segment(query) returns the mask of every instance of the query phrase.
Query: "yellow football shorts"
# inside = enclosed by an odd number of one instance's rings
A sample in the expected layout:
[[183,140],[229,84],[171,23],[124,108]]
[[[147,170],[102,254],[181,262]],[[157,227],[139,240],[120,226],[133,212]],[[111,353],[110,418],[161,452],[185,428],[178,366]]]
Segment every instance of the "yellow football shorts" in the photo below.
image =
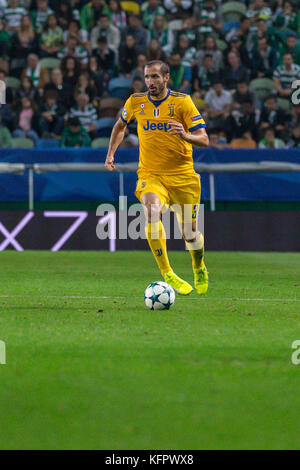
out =
[[200,201],[201,192],[200,177],[196,172],[190,174],[166,175],[155,175],[143,172],[138,172],[138,180],[135,193],[136,197],[141,201],[143,195],[150,192],[154,193],[159,197],[162,207],[162,212],[165,212],[169,208],[175,212],[179,221],[187,223],[192,222],[196,220]]

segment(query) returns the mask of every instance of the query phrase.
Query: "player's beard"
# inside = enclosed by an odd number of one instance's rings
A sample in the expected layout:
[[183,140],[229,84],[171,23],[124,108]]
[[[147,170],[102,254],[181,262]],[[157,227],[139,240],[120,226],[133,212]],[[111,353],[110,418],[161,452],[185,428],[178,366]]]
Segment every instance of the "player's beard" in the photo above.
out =
[[162,95],[165,90],[165,86],[164,83],[159,84],[155,85],[155,89],[154,90],[148,89],[150,93],[151,96],[153,96],[157,97],[161,95]]

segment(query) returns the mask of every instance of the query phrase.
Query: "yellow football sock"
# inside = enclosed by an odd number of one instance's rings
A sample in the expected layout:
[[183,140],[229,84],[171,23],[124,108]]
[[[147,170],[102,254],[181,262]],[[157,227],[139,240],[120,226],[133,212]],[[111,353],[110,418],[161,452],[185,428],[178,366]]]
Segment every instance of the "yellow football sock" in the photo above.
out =
[[162,275],[163,275],[171,270],[167,253],[166,240],[166,235],[164,227],[161,221],[157,222],[151,223],[146,224],[145,231],[146,235],[149,245],[157,263]]
[[192,259],[192,265],[194,269],[197,269],[204,266],[204,241],[203,236],[201,233],[199,239],[194,242],[185,242],[188,249],[191,255]]

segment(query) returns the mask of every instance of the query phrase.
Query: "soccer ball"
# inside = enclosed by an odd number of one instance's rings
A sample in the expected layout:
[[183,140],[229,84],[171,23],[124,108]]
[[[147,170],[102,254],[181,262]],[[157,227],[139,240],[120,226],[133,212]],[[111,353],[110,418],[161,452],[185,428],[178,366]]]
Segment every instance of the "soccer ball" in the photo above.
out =
[[148,308],[152,310],[168,310],[174,304],[175,300],[175,293],[173,289],[170,285],[165,282],[161,281],[157,281],[148,285],[145,291],[144,296],[145,303]]

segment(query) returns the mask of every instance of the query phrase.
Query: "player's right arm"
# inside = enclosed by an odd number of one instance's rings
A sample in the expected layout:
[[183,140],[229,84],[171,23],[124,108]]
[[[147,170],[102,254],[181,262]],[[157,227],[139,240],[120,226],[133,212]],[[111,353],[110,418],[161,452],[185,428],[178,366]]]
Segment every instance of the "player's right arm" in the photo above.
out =
[[127,124],[120,118],[119,118],[113,127],[111,135],[107,154],[105,163],[105,167],[110,171],[114,171],[115,170],[114,159],[114,155],[118,147],[121,143],[123,140]]
[[131,95],[126,102],[124,107],[122,110],[120,117],[115,124],[113,128],[110,140],[109,146],[105,163],[105,167],[110,171],[114,171],[115,169],[114,160],[114,156],[117,149],[123,140],[127,124],[135,117],[133,112]]

